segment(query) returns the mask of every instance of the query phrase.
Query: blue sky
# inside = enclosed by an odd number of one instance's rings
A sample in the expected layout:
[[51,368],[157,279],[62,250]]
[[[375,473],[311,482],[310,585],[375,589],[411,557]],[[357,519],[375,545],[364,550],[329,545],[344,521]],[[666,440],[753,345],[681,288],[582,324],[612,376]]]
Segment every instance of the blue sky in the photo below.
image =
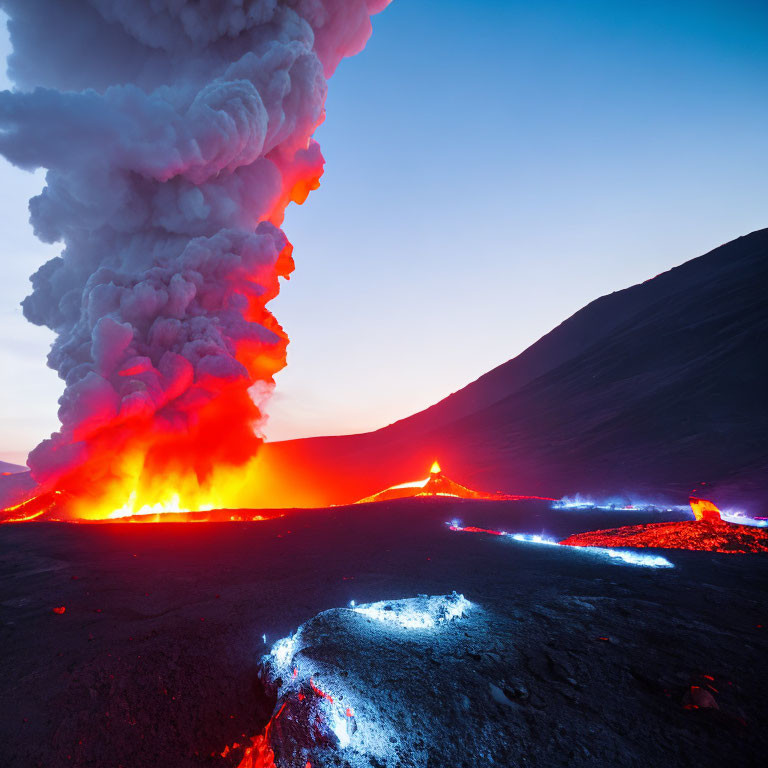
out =
[[[427,406],[513,356],[593,298],[650,277],[737,236],[768,225],[768,44],[768,9],[759,2],[609,2],[450,0],[396,0],[374,22],[374,35],[363,54],[343,63],[330,83],[326,122],[317,133],[328,165],[320,187],[303,206],[290,208],[284,227],[295,248],[297,272],[271,307],[291,337],[288,368],[279,374],[267,432],[273,438],[373,429]],[[23,174],[0,160],[0,236],[3,277],[0,288],[0,458],[17,461],[54,427],[60,382],[44,364],[50,333],[25,323],[17,304],[27,293],[27,276],[57,249],[35,241],[27,223],[26,201],[42,186],[42,175]],[[0,57],[9,50],[3,37]]]

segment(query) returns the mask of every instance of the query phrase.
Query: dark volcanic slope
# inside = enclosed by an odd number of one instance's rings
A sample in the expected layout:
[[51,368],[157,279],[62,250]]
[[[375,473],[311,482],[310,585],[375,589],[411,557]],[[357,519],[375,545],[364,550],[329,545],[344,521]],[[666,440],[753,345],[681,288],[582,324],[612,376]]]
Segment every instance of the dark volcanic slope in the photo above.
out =
[[[273,443],[264,452],[265,475],[279,468],[283,504],[350,502],[392,484],[422,477],[434,456],[439,457],[448,475],[480,489],[545,495],[635,493],[679,499],[700,481],[714,484],[715,498],[724,503],[760,503],[768,494],[768,401],[766,397],[768,316],[765,288],[768,283],[768,229],[733,241],[646,282],[594,301],[517,357],[429,409],[371,434]],[[277,488],[262,480],[263,502],[275,497]],[[285,494],[285,475],[290,476],[290,491]]]
[[[365,692],[373,707],[385,708],[394,695],[400,707],[380,717],[404,716],[394,727],[404,768],[435,766],[616,766],[710,767],[763,765],[768,742],[766,599],[768,558],[665,550],[676,567],[656,570],[618,564],[574,548],[527,545],[499,537],[450,532],[443,521],[456,516],[469,525],[565,535],[577,530],[659,518],[610,514],[597,519],[551,512],[546,504],[423,499],[304,512],[261,523],[162,525],[23,525],[0,526],[0,763],[5,768],[235,768],[242,751],[220,756],[225,747],[256,734],[272,709],[255,680],[258,658],[275,642],[326,609],[381,600],[462,592],[489,621],[447,653],[434,642],[349,647],[346,637],[327,633],[311,654],[336,666],[356,684],[359,669],[378,681]],[[717,710],[683,708],[691,686],[714,687]],[[353,701],[362,729],[371,725],[366,712]],[[312,766],[344,765],[313,759]]]

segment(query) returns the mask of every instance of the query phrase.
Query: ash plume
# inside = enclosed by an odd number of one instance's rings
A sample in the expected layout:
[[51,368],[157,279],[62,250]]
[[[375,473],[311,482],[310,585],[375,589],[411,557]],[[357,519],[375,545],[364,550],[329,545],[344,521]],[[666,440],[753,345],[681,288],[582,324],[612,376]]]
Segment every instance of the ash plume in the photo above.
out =
[[[59,410],[60,430],[32,451],[27,462],[41,485],[83,495],[108,486],[149,498],[171,482],[199,490],[217,465],[241,465],[254,454],[260,441],[253,428],[261,417],[259,400],[285,362],[287,336],[266,307],[293,268],[290,244],[279,227],[289,201],[301,203],[319,183],[324,161],[312,134],[323,118],[327,81],[342,58],[360,52],[371,32],[370,18],[390,0],[2,0],[14,49],[7,64],[17,89],[0,93],[0,153],[20,169],[47,169],[45,188],[30,202],[31,224],[42,242],[63,244],[62,252],[32,275],[33,292],[22,302],[26,319],[56,332],[48,362],[66,383]],[[194,493],[185,503],[200,503]]]

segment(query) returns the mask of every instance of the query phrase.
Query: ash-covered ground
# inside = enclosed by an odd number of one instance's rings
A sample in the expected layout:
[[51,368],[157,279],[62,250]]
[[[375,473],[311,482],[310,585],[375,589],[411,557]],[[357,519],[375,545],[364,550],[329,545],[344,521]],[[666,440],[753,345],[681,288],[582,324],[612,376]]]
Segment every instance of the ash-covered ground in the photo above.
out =
[[[675,515],[567,512],[534,502],[481,502],[417,499],[363,506],[289,512],[282,518],[255,523],[128,525],[27,524],[0,528],[0,765],[9,768],[76,766],[140,768],[238,765],[243,755],[241,745],[260,732],[275,709],[277,691],[258,678],[260,660],[279,638],[291,636],[302,624],[311,644],[301,647],[303,675],[318,673],[317,687],[342,680],[353,701],[354,732],[351,744],[307,742],[312,766],[458,766],[499,765],[682,766],[763,765],[768,745],[768,636],[768,557],[659,550],[676,567],[655,569],[633,566],[573,549],[529,544],[502,537],[451,532],[444,522],[562,537],[584,530],[675,519]],[[398,628],[394,634],[375,619],[348,610],[348,605],[452,593],[455,589],[474,605],[468,613],[433,630]],[[300,727],[293,735],[274,727],[278,766],[306,756],[286,746],[286,739],[304,739]]]

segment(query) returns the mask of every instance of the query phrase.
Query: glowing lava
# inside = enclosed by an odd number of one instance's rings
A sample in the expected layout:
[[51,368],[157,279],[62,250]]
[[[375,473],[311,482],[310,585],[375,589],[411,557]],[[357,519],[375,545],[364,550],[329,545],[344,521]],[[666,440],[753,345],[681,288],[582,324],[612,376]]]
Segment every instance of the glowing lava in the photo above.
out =
[[446,497],[481,500],[509,500],[532,499],[554,501],[554,499],[536,496],[511,495],[498,493],[490,493],[473,490],[457,483],[444,475],[438,462],[434,461],[431,467],[429,476],[421,480],[412,481],[392,486],[379,492],[361,499],[355,503],[365,503],[412,497]]
[[[44,191],[29,204],[34,231],[46,242],[61,244],[61,251],[32,276],[32,293],[23,302],[25,318],[56,333],[47,361],[65,383],[59,410],[60,429],[30,452],[28,464],[40,491],[36,502],[1,517],[30,520],[52,515],[37,508],[57,492],[55,516],[69,520],[119,519],[248,506],[243,490],[262,440],[263,407],[274,386],[274,375],[285,366],[288,337],[268,307],[294,268],[292,246],[280,228],[289,203],[302,204],[320,182],[325,162],[313,134],[325,118],[327,82],[341,60],[362,50],[372,31],[371,16],[383,10],[389,0],[323,0],[319,2],[153,2],[93,2],[82,12],[61,14],[56,50],[48,58],[36,54],[31,86],[0,92],[0,155],[25,170],[46,169]],[[20,72],[31,14],[9,9]],[[93,40],[121,40],[109,48],[108,67],[96,47],[79,44],[83,17]]]
[[[582,551],[628,564],[656,568],[670,568],[675,566],[665,558],[655,555],[645,555],[599,546],[588,546],[584,545]],[[513,533],[471,526],[463,526],[457,521],[453,521],[448,524],[451,531],[469,533],[487,534],[496,536],[507,537],[519,542],[557,547],[564,543],[538,534]]]
[[[237,768],[276,768],[274,760],[274,752],[269,743],[269,735],[272,725],[282,713],[283,707],[272,717],[262,733],[252,738],[250,746],[245,747],[242,759]],[[221,756],[226,757],[229,753],[242,746],[238,742],[231,747],[226,747]]]
[[39,519],[45,516],[49,517],[54,513],[64,494],[60,491],[53,491],[39,494],[0,511],[0,523],[16,523],[27,522]]
[[720,510],[713,502],[695,497],[689,497],[689,503],[694,514],[695,520],[700,521],[718,522],[722,521]]
[[696,520],[690,521],[634,525],[582,533],[571,536],[559,543],[564,545],[580,547],[591,547],[668,548],[709,551],[734,554],[768,553],[768,531],[759,527],[730,523],[721,519],[720,513],[716,505],[709,501],[691,497],[690,501]]

